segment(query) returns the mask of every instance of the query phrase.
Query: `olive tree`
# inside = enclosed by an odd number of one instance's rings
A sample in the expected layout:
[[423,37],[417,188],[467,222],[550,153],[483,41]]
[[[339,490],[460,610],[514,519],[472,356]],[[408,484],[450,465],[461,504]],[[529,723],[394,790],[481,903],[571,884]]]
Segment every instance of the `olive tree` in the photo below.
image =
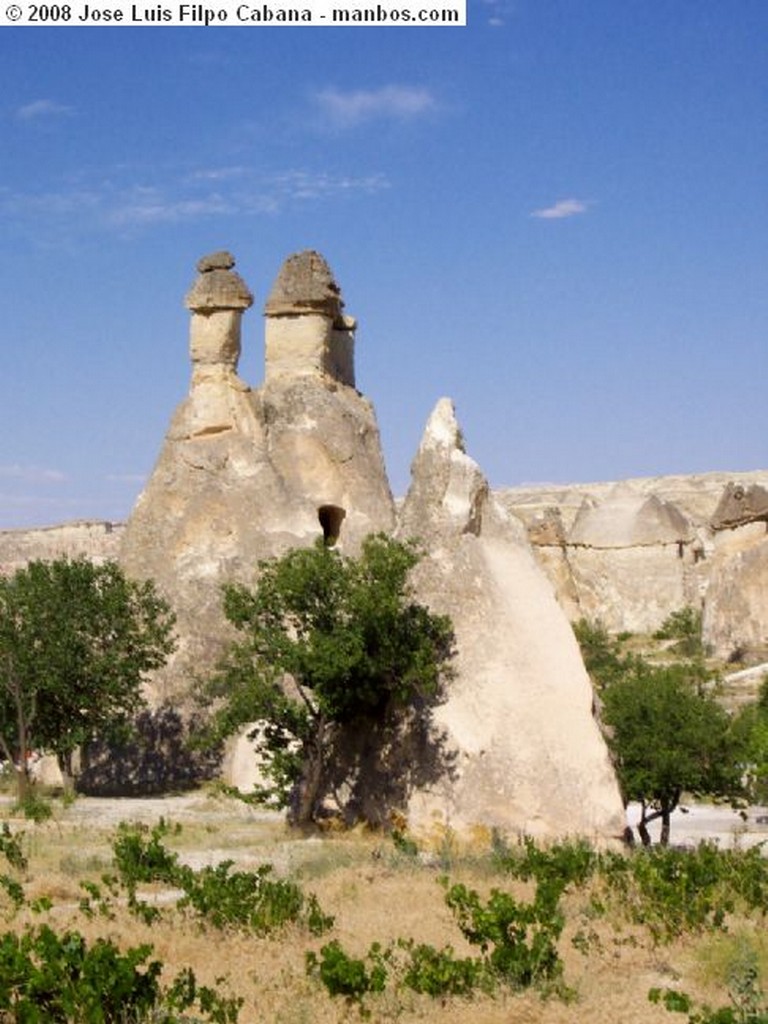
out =
[[71,777],[73,753],[91,737],[110,738],[143,704],[141,685],[146,673],[163,665],[173,648],[174,617],[166,601],[159,596],[152,582],[129,581],[118,564],[111,561],[98,565],[84,559],[61,558],[53,561],[34,561],[8,577],[0,578],[0,755],[16,769],[19,797],[23,800],[29,783],[28,762],[31,751],[55,753],[66,779]]
[[223,593],[226,616],[240,634],[204,690],[204,701],[216,701],[211,732],[218,739],[232,734],[248,723],[260,722],[253,736],[263,758],[268,783],[261,792],[289,808],[289,821],[304,826],[318,817],[330,774],[341,762],[344,739],[369,740],[379,753],[395,742],[395,732],[384,728],[404,715],[425,724],[450,672],[454,636],[450,621],[415,601],[409,577],[420,556],[416,545],[373,534],[364,541],[359,558],[351,558],[319,542],[314,548],[292,550],[279,559],[260,562],[255,590],[242,585],[228,585]]

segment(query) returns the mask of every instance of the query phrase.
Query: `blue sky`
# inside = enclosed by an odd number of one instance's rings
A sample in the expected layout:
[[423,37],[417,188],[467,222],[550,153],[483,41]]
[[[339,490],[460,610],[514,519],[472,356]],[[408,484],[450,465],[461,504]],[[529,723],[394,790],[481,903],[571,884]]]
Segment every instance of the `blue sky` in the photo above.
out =
[[318,248],[331,263],[358,328],[357,385],[375,402],[393,489],[402,494],[426,418],[439,396],[453,396],[470,450],[495,486],[766,467],[768,329],[768,4],[763,0],[468,0],[468,27],[461,29],[0,28],[0,346],[0,528],[82,518],[125,519],[159,451],[172,411],[189,386],[187,290],[200,254],[230,248],[257,299],[244,321],[242,376],[256,386],[262,376],[262,305],[283,258],[298,249]]

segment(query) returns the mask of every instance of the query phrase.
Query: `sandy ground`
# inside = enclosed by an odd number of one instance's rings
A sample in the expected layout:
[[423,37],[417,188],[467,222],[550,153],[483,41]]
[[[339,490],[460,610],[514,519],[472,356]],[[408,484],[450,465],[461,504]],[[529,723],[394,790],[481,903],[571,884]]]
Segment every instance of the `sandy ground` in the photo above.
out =
[[[191,965],[201,982],[212,983],[223,976],[226,989],[245,998],[239,1024],[344,1024],[361,1019],[357,1010],[329,997],[305,972],[304,954],[335,938],[353,955],[362,956],[374,941],[388,942],[404,936],[439,947],[449,944],[463,954],[462,939],[445,904],[439,876],[444,873],[483,892],[508,885],[503,876],[489,874],[484,864],[447,856],[437,865],[399,859],[390,839],[358,833],[303,837],[287,829],[281,815],[201,792],[179,796],[139,799],[80,798],[68,807],[57,806],[53,821],[37,826],[14,818],[11,828],[27,833],[31,853],[28,885],[31,895],[49,895],[57,906],[55,924],[75,927],[91,937],[108,932],[122,947],[148,941],[171,973]],[[703,967],[730,938],[703,934],[660,947],[636,927],[592,916],[585,893],[568,897],[566,930],[559,944],[573,998],[569,1003],[529,993],[435,1000],[406,992],[388,993],[370,1003],[372,1022],[473,1024],[673,1024],[678,1018],[647,1000],[650,987],[677,987],[716,1006],[728,1005],[726,982],[712,984],[712,969]],[[332,932],[318,940],[301,929],[262,939],[233,930],[218,932],[173,914],[148,928],[123,912],[112,922],[84,920],[77,908],[79,878],[95,878],[110,866],[110,837],[121,820],[156,823],[160,818],[182,825],[182,834],[167,841],[195,868],[229,858],[244,867],[269,861],[278,873],[289,873],[337,919]],[[728,808],[699,805],[676,815],[672,827],[673,843],[694,843],[703,838],[717,840],[722,847],[768,840],[768,826],[756,821],[768,812],[753,809],[745,823]],[[738,924],[734,936],[747,929],[759,944],[763,920]],[[0,797],[0,821],[9,815],[13,799]],[[571,940],[581,931],[581,947]]]

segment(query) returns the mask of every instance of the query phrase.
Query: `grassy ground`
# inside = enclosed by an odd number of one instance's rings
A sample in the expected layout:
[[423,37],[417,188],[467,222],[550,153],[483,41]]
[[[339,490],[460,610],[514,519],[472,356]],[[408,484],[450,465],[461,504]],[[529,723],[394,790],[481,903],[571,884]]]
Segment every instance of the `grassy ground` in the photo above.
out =
[[[389,838],[362,832],[303,837],[290,832],[275,815],[254,812],[240,803],[201,794],[168,800],[78,801],[68,807],[57,807],[53,820],[37,825],[12,817],[10,801],[0,806],[0,817],[21,840],[30,861],[22,879],[28,899],[50,897],[54,907],[42,918],[58,930],[73,926],[87,937],[109,936],[122,946],[149,942],[170,976],[190,965],[201,982],[212,984],[224,976],[220,989],[244,997],[240,1024],[321,1024],[359,1019],[358,1010],[328,996],[317,981],[306,976],[304,955],[334,938],[354,956],[363,956],[372,943],[407,937],[439,947],[449,944],[462,956],[470,952],[445,902],[442,875],[488,894],[492,887],[530,897],[530,885],[514,881],[500,871],[489,850],[458,853],[449,843],[426,858],[398,849]],[[762,965],[768,965],[768,945],[761,918],[733,915],[725,932],[710,932],[658,945],[647,930],[627,923],[617,905],[597,914],[588,888],[563,897],[567,923],[557,947],[564,962],[569,999],[530,992],[436,999],[403,991],[389,991],[368,1001],[372,1021],[410,1022],[440,1020],[442,1024],[575,1024],[601,1022],[636,1024],[682,1020],[647,1000],[651,987],[677,987],[715,1006],[728,1005],[728,974],[746,947],[753,951]],[[82,879],[96,881],[112,867],[112,836],[119,820],[157,821],[160,815],[182,825],[182,832],[167,838],[167,845],[195,868],[230,858],[245,869],[269,861],[280,875],[298,880],[305,891],[315,893],[324,911],[335,916],[334,928],[319,939],[295,924],[273,937],[257,938],[235,930],[205,929],[172,910],[172,896],[155,885],[154,896],[167,909],[161,921],[145,926],[118,905],[114,920],[87,919],[79,908]],[[5,930],[17,930],[42,919],[25,908],[5,920]]]

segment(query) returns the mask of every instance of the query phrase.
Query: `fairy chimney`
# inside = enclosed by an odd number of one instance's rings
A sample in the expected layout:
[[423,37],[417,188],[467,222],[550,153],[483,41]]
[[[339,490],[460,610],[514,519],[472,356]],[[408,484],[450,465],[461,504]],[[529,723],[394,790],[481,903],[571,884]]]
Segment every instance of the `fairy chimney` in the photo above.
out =
[[265,332],[266,357],[265,380],[267,384],[276,378],[312,375],[325,376],[351,387],[355,386],[354,361],[354,345],[355,319],[344,315],[340,290],[325,259],[314,250],[305,250],[289,257],[282,266],[265,306],[266,325]]

